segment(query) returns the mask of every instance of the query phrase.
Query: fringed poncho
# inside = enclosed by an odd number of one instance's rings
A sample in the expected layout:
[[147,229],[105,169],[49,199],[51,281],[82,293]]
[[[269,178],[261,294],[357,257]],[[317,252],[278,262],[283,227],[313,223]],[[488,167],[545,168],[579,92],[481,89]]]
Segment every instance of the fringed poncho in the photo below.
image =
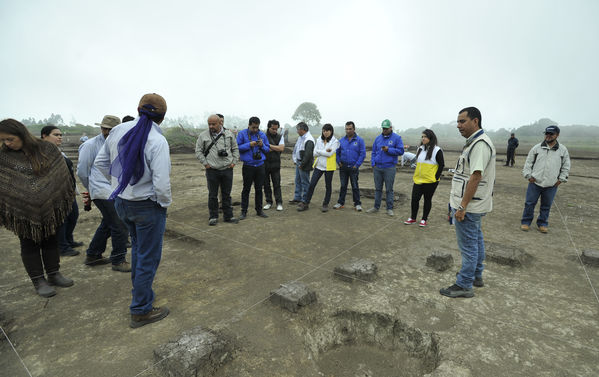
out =
[[40,176],[35,175],[29,160],[22,151],[15,151],[5,148],[0,149],[0,224],[20,237],[27,238],[39,243],[44,239],[54,234],[71,210],[75,193],[67,166],[62,155],[56,146],[47,142],[42,142],[41,150],[47,158]]

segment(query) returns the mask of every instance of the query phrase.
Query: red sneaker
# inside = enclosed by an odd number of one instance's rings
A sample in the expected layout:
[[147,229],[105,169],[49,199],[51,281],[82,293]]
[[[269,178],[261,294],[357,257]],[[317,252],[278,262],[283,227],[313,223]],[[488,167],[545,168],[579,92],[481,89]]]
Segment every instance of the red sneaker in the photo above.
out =
[[416,220],[411,218],[408,218],[405,222],[404,220],[404,224],[408,225],[416,223]]
[[423,220],[420,221],[419,224],[420,227],[424,227],[427,226],[427,221],[423,219]]

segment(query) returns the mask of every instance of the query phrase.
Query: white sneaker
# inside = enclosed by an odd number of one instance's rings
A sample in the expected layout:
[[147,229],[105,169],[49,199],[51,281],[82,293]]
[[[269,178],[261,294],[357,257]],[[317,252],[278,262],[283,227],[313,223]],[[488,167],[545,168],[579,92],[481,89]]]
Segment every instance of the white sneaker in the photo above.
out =
[[339,209],[344,207],[342,204],[338,203],[336,203],[333,207],[333,209]]
[[272,206],[272,204],[268,203],[267,204],[263,206],[264,211],[265,210],[269,210]]
[[355,209],[357,210],[355,211],[362,211],[362,206],[360,205],[356,205]]
[[388,214],[386,215],[393,216],[394,216],[394,213],[392,209],[387,209],[386,213]]
[[279,211],[283,211],[283,207],[282,204],[277,204],[276,210]]
[[366,211],[368,213],[375,213],[379,211],[379,209],[374,207]]

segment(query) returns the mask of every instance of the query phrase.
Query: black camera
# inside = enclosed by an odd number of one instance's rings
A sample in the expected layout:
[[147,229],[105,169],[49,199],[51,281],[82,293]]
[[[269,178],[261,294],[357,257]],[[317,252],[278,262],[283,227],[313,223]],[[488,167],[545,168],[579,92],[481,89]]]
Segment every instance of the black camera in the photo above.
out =
[[226,157],[228,156],[228,152],[226,150],[222,149],[221,149],[219,150],[218,151],[218,156],[222,157]]
[[254,153],[253,154],[253,159],[256,160],[261,160],[262,156],[260,152],[256,152]]

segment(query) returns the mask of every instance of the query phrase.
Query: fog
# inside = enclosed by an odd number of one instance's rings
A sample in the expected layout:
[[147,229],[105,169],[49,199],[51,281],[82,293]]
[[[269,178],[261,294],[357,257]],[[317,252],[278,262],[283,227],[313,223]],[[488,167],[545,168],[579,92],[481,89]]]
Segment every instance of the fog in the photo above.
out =
[[298,2],[268,1],[105,1],[98,3],[79,1],[0,1],[0,48],[3,57],[0,61],[0,118],[46,118],[52,113],[60,113],[66,122],[93,124],[109,113],[119,116],[135,113],[137,102],[143,93],[156,92],[166,97],[169,117],[200,116],[213,111],[242,117],[257,116],[264,120],[275,118],[284,123],[295,123],[290,118],[300,103],[307,101],[316,103],[324,121],[337,126],[353,119],[358,127],[378,126],[385,117],[402,129],[452,121],[463,106],[479,106],[486,129],[511,128],[547,117],[561,124],[599,125],[597,99],[599,55],[599,2],[595,1],[387,1],[308,1]]

